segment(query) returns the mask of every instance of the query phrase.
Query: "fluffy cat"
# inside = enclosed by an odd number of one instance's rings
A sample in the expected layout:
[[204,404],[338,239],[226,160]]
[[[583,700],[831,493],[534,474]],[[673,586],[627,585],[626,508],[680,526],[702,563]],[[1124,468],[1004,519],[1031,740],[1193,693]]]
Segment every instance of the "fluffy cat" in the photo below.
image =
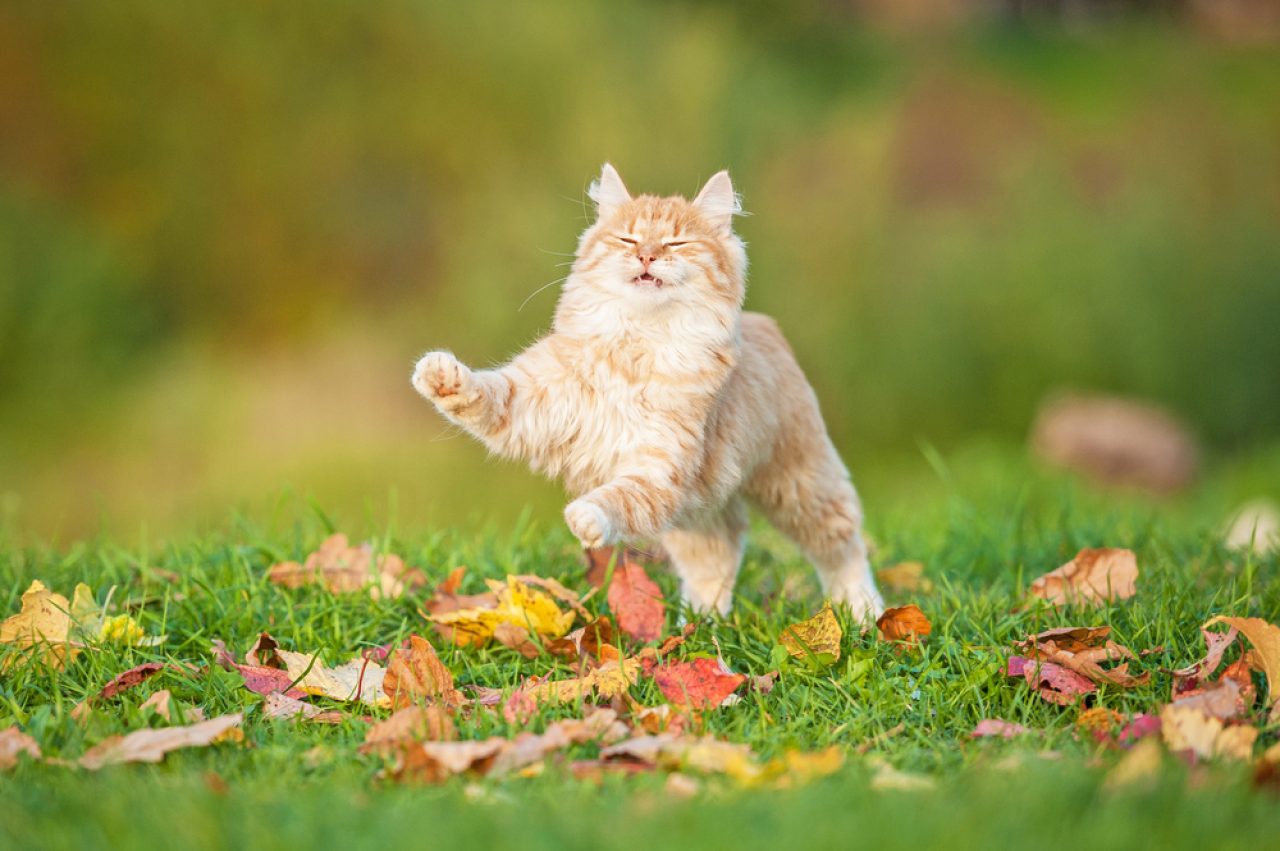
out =
[[597,206],[598,218],[582,235],[556,310],[553,330],[499,369],[472,370],[446,351],[432,351],[418,360],[411,382],[449,420],[467,430],[496,454],[526,460],[534,469],[561,479],[574,498],[563,512],[568,526],[586,548],[634,538],[659,538],[681,580],[684,598],[695,609],[728,613],[748,528],[746,503],[752,503],[809,555],[829,599],[849,605],[858,618],[874,618],[883,609],[861,536],[862,511],[849,474],[828,437],[814,393],[773,319],[742,311],[747,263],[744,244],[732,231],[732,217],[741,210],[727,171],[714,175],[695,198],[631,196],[616,171],[607,163],[589,193]]

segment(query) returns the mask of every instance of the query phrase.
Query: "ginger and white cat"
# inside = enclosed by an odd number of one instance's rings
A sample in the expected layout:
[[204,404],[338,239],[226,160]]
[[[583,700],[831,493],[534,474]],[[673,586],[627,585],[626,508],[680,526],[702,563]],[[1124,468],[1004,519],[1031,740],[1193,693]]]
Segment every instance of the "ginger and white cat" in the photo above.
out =
[[556,311],[553,330],[499,369],[472,370],[446,351],[429,352],[417,362],[412,383],[446,418],[470,432],[496,454],[526,460],[536,470],[561,479],[575,498],[563,512],[568,526],[586,548],[635,538],[659,538],[681,580],[685,599],[695,609],[728,613],[744,549],[748,501],[800,546],[815,565],[826,594],[861,618],[876,617],[884,607],[868,566],[859,500],[846,469],[828,437],[815,395],[776,324],[765,315],[742,312],[747,264],[744,244],[732,231],[732,217],[741,210],[727,171],[714,175],[692,202],[681,197],[630,196],[617,172],[607,163],[589,193],[599,209],[597,219],[582,235]]

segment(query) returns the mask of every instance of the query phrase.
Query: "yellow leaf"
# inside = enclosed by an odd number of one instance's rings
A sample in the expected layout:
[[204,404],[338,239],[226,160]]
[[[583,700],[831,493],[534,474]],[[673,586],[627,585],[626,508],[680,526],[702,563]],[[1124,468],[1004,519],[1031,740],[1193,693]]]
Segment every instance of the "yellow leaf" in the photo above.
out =
[[36,658],[55,670],[62,670],[79,652],[80,645],[69,640],[72,626],[71,605],[65,597],[49,590],[40,580],[34,580],[21,598],[21,612],[0,623],[0,643],[17,645],[28,652],[6,659],[6,667],[19,659]]
[[635,657],[617,661],[609,661],[579,677],[568,679],[539,683],[527,689],[526,694],[537,702],[573,702],[587,697],[594,693],[600,697],[611,698],[625,693],[629,687],[637,681],[642,665],[640,659]]
[[559,638],[569,631],[575,617],[575,611],[562,612],[552,597],[533,588],[513,577],[508,577],[505,584],[491,583],[497,596],[497,605],[493,608],[466,608],[432,615],[428,618],[435,623],[449,626],[453,631],[454,640],[458,646],[481,646],[493,638],[495,630],[500,624],[509,624],[523,628],[547,638]]
[[813,658],[821,664],[829,665],[839,660],[841,652],[840,645],[843,633],[839,623],[830,605],[826,605],[817,615],[785,628],[780,638],[780,642],[794,658]]
[[1154,737],[1147,737],[1142,739],[1127,752],[1108,773],[1103,783],[1103,788],[1110,791],[1138,784],[1142,786],[1154,785],[1162,762],[1163,753],[1161,747]]
[[297,681],[297,688],[308,694],[322,696],[339,701],[357,701],[370,706],[387,708],[391,705],[391,701],[382,688],[386,670],[371,660],[356,658],[342,665],[332,668],[326,667],[317,653],[311,655],[280,649],[274,651],[283,663],[289,676]]
[[1258,732],[1256,728],[1242,725],[1228,726],[1220,719],[1205,714],[1194,708],[1169,704],[1161,710],[1161,734],[1171,751],[1191,751],[1200,758],[1211,759],[1220,757],[1235,760],[1246,760],[1250,758]]
[[1268,686],[1267,704],[1272,706],[1271,721],[1280,721],[1280,628],[1258,617],[1241,618],[1218,616],[1207,622],[1204,627],[1220,622],[1235,628],[1247,638],[1253,646],[1254,652],[1265,675]]

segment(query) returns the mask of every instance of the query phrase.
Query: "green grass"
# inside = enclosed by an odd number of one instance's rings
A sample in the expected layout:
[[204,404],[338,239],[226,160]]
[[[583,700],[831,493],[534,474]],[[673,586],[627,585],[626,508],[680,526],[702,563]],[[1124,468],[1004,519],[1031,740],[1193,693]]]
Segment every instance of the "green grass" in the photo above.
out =
[[[925,562],[935,590],[911,597],[933,620],[934,633],[921,649],[906,652],[855,634],[837,665],[821,673],[790,663],[773,691],[706,714],[708,730],[771,757],[787,750],[847,746],[851,756],[839,774],[796,789],[740,789],[729,779],[708,777],[699,796],[684,801],[665,794],[661,775],[608,780],[601,787],[572,779],[555,757],[540,776],[399,787],[377,781],[380,760],[355,754],[367,724],[355,719],[333,728],[258,718],[258,698],[217,667],[202,675],[167,671],[100,708],[86,726],[71,720],[70,709],[121,670],[154,658],[208,664],[210,640],[220,637],[241,654],[263,629],[290,649],[323,651],[330,662],[427,628],[416,613],[420,599],[383,600],[275,588],[263,579],[269,563],[303,556],[336,525],[319,511],[283,508],[278,518],[237,519],[223,530],[161,545],[126,547],[105,539],[55,551],[0,545],[0,602],[9,614],[33,577],[67,594],[78,580],[119,601],[151,599],[140,617],[149,631],[170,637],[156,650],[110,648],[84,654],[63,674],[28,665],[0,676],[0,728],[18,722],[50,756],[73,758],[99,739],[144,725],[138,705],[161,687],[210,715],[244,709],[246,745],[174,752],[161,765],[109,767],[96,774],[28,762],[0,777],[0,844],[4,847],[418,847],[640,848],[645,847],[949,847],[1113,847],[1142,845],[1252,847],[1280,830],[1275,796],[1252,789],[1243,765],[1184,766],[1171,757],[1154,787],[1113,792],[1100,785],[1118,755],[1074,734],[1077,709],[1051,706],[1000,673],[1010,642],[1052,625],[1110,624],[1117,640],[1135,649],[1164,647],[1142,663],[1155,673],[1149,686],[1127,691],[1103,689],[1096,704],[1127,712],[1152,709],[1168,696],[1168,670],[1202,655],[1198,626],[1213,613],[1260,615],[1274,621],[1280,609],[1277,557],[1247,558],[1224,550],[1216,537],[1241,484],[1278,471],[1274,455],[1220,470],[1195,493],[1172,503],[1109,495],[1034,470],[1006,452],[987,450],[934,462],[936,475],[869,500],[880,565],[911,557]],[[467,591],[506,573],[539,572],[584,590],[581,565],[565,531],[530,527],[485,532],[408,529],[366,521],[340,523],[342,530],[399,553],[437,579],[459,563],[470,567]],[[770,530],[756,529],[733,616],[701,627],[682,653],[715,653],[714,636],[734,670],[764,674],[782,627],[817,610],[821,598],[804,562]],[[1094,611],[1017,609],[1027,582],[1088,545],[1131,546],[1143,571],[1134,600]],[[460,682],[508,687],[553,665],[505,651],[441,648],[441,656]],[[877,760],[936,779],[933,791],[878,791],[869,787]],[[970,741],[967,733],[983,717],[1003,717],[1043,732],[1017,741]],[[462,737],[515,734],[496,714],[461,724]],[[639,702],[658,704],[662,695],[646,680],[632,690]],[[858,754],[856,746],[901,724],[904,729]],[[543,709],[533,728],[579,709]],[[674,600],[673,578],[657,569],[656,578]],[[170,585],[153,568],[176,571],[182,579]],[[570,752],[573,759],[595,754],[589,744]],[[1265,729],[1259,747],[1277,739]]]

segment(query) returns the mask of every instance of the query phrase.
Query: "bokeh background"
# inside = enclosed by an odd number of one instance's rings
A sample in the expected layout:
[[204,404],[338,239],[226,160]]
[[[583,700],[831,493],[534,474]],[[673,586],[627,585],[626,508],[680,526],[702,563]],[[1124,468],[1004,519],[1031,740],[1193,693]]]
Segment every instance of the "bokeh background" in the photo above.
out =
[[1239,471],[1241,493],[1277,488],[1280,422],[1280,13],[1275,2],[926,2],[922,0],[387,2],[13,2],[0,4],[0,510],[9,529],[61,542],[108,529],[175,531],[298,500],[420,527],[558,517],[559,489],[455,436],[409,388],[410,366],[423,350],[447,345],[473,365],[500,362],[548,326],[564,268],[589,213],[584,190],[605,159],[615,163],[633,190],[692,193],[715,169],[729,167],[752,215],[739,221],[752,261],[748,306],[777,316],[817,388],[836,439],[871,504],[938,472],[938,460],[975,446],[1022,447],[1040,399],[1064,386],[1154,399],[1187,420],[1212,464]]

